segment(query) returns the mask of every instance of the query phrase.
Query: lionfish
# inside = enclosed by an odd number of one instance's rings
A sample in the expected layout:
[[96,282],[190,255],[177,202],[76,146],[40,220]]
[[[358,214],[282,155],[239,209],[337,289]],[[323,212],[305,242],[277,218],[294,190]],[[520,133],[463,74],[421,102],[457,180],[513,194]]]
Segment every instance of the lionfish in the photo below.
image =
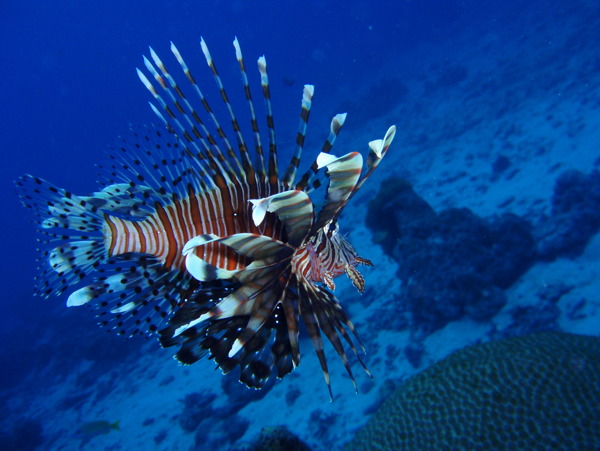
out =
[[[228,115],[237,147],[236,151],[175,44],[170,48],[188,81],[197,105],[189,99],[156,53],[150,47],[150,58],[144,57],[145,72],[137,68],[137,74],[154,99],[150,106],[165,126],[146,126],[117,141],[100,176],[101,191],[81,197],[28,174],[15,181],[23,204],[35,213],[40,245],[35,293],[45,298],[68,293],[67,306],[89,305],[96,309],[100,325],[114,329],[120,334],[158,335],[162,347],[179,346],[175,356],[182,364],[192,364],[208,353],[225,374],[239,366],[241,383],[260,389],[274,375],[281,379],[300,364],[299,334],[301,323],[313,342],[331,398],[332,394],[322,338],[323,333],[334,347],[356,388],[342,338],[368,374],[350,335],[359,343],[354,327],[333,293],[335,278],[345,273],[361,293],[365,283],[356,266],[372,264],[359,256],[346,237],[339,232],[338,219],[342,211],[384,157],[395,134],[395,126],[389,128],[383,139],[371,141],[364,174],[362,154],[354,151],[338,158],[330,153],[347,114],[335,115],[322,150],[303,176],[297,178],[314,90],[312,85],[304,85],[299,126],[293,155],[284,172],[280,174],[266,60],[263,55],[258,61],[268,132],[268,155],[263,146],[242,53],[236,37],[234,45],[250,119],[254,150],[253,159],[207,45],[201,38],[201,48]],[[325,199],[317,213],[309,195],[327,180]]]

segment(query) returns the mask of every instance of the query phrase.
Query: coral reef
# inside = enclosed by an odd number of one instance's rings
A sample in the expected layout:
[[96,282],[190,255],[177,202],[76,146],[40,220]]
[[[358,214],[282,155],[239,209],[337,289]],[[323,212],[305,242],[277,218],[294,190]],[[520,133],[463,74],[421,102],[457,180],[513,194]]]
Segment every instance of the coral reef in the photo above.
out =
[[[269,383],[266,390],[260,390],[249,389],[238,382],[237,378],[231,377],[223,377],[222,386],[226,395],[225,400],[218,398],[213,392],[193,393],[187,394],[183,400],[184,408],[178,419],[182,429],[187,432],[195,432],[195,449],[201,450],[208,449],[218,449],[227,448],[237,442],[246,432],[250,423],[237,413],[243,408],[250,403],[263,397],[272,387],[274,382]],[[165,437],[159,437],[160,441]]]
[[508,312],[512,318],[512,323],[501,332],[496,338],[504,338],[551,330],[560,330],[559,326],[560,310],[557,305],[558,302],[564,294],[568,292],[574,287],[562,284],[548,285],[541,292],[536,294],[537,300],[533,305],[514,306]]
[[600,449],[600,417],[597,412],[600,401],[600,338],[551,332],[542,333],[488,343],[462,349],[410,379],[394,391],[369,422],[347,446],[347,450],[392,449],[414,450],[431,449]]
[[[217,402],[217,395],[211,392],[206,391],[202,393],[195,392],[187,394],[182,401],[184,408],[178,419],[181,427],[184,431],[189,432],[197,431],[206,419],[211,419],[214,421],[229,421],[236,416],[237,412],[243,408],[248,404],[262,398],[274,385],[273,381],[269,382],[263,390],[259,390],[249,389],[238,381],[236,377],[224,377],[221,382],[223,390],[226,395],[226,402]],[[239,424],[238,430],[242,429],[245,431],[248,425]],[[232,429],[234,435],[237,433]]]

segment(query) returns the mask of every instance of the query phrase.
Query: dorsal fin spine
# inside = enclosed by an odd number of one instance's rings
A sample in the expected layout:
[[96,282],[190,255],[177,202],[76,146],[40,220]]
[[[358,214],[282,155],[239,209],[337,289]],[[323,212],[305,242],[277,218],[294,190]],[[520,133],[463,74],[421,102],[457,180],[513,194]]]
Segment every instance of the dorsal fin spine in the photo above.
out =
[[[345,121],[347,115],[345,112],[334,116],[332,119],[330,126],[330,133],[322,148],[322,153],[330,153],[338,135]],[[316,159],[311,166],[302,177],[300,181],[296,186],[296,189],[308,191],[308,192],[319,187],[321,182],[315,178],[319,168]]]
[[[201,163],[206,159],[206,155],[201,152],[198,154],[194,154],[186,145],[182,143],[185,150],[187,154],[191,157],[195,157],[199,159],[199,164],[194,168],[200,171],[201,181],[208,183],[209,187],[216,188],[213,178],[214,177],[207,172],[207,165]],[[151,108],[158,118],[162,120],[165,125],[170,133],[176,134],[172,127],[156,106],[152,102],[148,102]]]
[[314,91],[314,85],[305,85],[303,90],[302,107],[300,117],[300,121],[296,141],[296,150],[289,164],[283,179],[284,183],[287,187],[291,187],[294,182],[298,166],[300,162],[304,145],[305,138]]
[[273,114],[270,96],[270,90],[268,78],[266,59],[264,56],[260,56],[257,63],[261,78],[261,83],[263,95],[267,112],[267,124],[269,131],[269,151],[268,174],[269,183],[272,185],[278,185],[278,174],[277,151]]
[[[215,82],[219,90],[222,99],[228,111],[236,138],[242,162],[241,164],[228,141],[228,149],[230,152],[230,156],[237,164],[240,173],[244,174],[248,183],[254,183],[254,172],[245,141],[241,132],[238,122],[228,98],[227,94],[216,67],[205,41],[201,37],[201,47],[208,65],[211,70]],[[227,138],[223,137],[224,141]]]
[[254,135],[255,153],[255,170],[257,173],[259,183],[265,180],[266,174],[266,170],[261,139],[254,107],[244,61],[239,43],[236,36],[233,43],[236,53],[236,57],[239,63],[242,80],[243,85],[250,112],[252,130]]
[[[208,144],[201,133],[192,121],[189,116],[195,119],[198,125],[200,125],[205,136],[208,136],[209,133],[193,107],[186,98],[174,79],[167,70],[165,65],[151,47],[150,48],[151,56],[154,62],[161,71],[174,91],[178,94],[179,98],[183,101],[190,114],[188,115],[168,88],[165,89],[180,112],[185,118],[192,131],[195,138],[200,140],[203,147],[208,150],[209,148]],[[144,61],[147,68],[155,77],[159,76],[154,68],[144,56]]]
[[[205,149],[205,153],[199,148],[195,140],[189,133],[169,107],[165,101],[145,75],[144,73],[137,69],[138,75],[143,83],[172,120],[176,127],[174,127],[162,114],[158,116],[166,123],[168,128],[180,136],[182,141],[190,144],[195,150],[197,155],[208,163],[208,166],[211,170],[209,177],[214,178],[217,185],[221,184],[223,185],[231,183],[231,175],[235,175],[230,166],[227,168],[223,167],[222,162],[226,160],[224,156],[220,158],[215,158],[208,144],[201,137],[199,140]],[[160,75],[146,57],[144,61],[147,68],[152,74],[156,74],[155,78],[168,94],[173,98],[174,96]],[[215,144],[214,148],[220,153],[220,151]],[[157,108],[153,107],[153,111],[157,112]],[[182,115],[189,120],[186,114]]]
[[360,189],[376,168],[385,155],[395,136],[396,130],[395,126],[388,127],[388,129],[383,139],[373,141],[369,143],[370,151],[367,161],[367,171],[361,178],[353,190],[353,192],[348,200]]
[[[221,153],[220,149],[215,144],[214,148],[217,154],[217,158],[215,159],[209,145],[204,139],[200,132],[191,121],[190,115],[195,118],[210,141],[210,134],[181,91],[173,79],[168,72],[165,66],[153,50],[154,49],[150,48],[152,58],[163,74],[162,77],[146,57],[144,57],[144,63],[147,69],[162,87],[190,128],[192,133],[190,134],[188,130],[175,115],[158,93],[154,96],[160,101],[162,100],[161,104],[176,124],[183,136],[195,149],[198,154],[202,155],[203,153],[195,141],[199,140],[205,150],[209,163],[212,159],[217,169],[215,175],[218,177],[222,176],[226,178],[226,183],[230,183],[231,179],[237,176],[225,157]],[[172,91],[173,89],[185,103],[191,114],[187,114],[183,107],[174,95]],[[169,86],[164,82],[165,78],[169,82]]]

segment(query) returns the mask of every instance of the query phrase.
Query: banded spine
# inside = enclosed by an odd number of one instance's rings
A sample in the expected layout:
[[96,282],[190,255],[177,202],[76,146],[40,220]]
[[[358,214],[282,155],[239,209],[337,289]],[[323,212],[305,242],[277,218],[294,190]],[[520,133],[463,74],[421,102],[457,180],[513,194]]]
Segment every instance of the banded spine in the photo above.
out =
[[255,150],[255,167],[258,177],[258,182],[262,183],[265,180],[266,172],[262,142],[260,135],[259,128],[247,75],[240,45],[236,37],[233,43],[235,49],[236,55],[240,69],[245,96],[249,107],[252,131],[254,136]]

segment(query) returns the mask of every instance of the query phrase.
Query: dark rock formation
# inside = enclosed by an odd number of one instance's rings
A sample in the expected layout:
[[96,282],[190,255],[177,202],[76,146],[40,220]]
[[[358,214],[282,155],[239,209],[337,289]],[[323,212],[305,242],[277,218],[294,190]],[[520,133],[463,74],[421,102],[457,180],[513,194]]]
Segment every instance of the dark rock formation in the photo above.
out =
[[263,428],[259,437],[251,446],[247,448],[247,451],[310,451],[310,448],[294,434],[281,425],[276,427]]
[[194,449],[196,451],[227,449],[234,449],[234,445],[245,433],[249,426],[249,422],[238,414],[233,414],[226,418],[217,419],[209,417],[204,418],[196,430],[195,436]]
[[559,257],[567,257],[572,258],[581,255],[590,238],[600,229],[600,174],[596,169],[587,175],[575,170],[570,170],[561,174],[556,182],[552,204],[552,215],[541,220],[536,230],[537,251],[540,258],[544,260],[553,260]]
[[211,417],[213,410],[212,403],[217,398],[215,394],[206,392],[202,393],[198,393],[194,392],[186,395],[183,401],[185,407],[179,417],[179,423],[182,429],[187,432],[194,432],[203,419]]
[[403,179],[390,179],[384,183],[378,195],[370,202],[367,224],[373,231],[375,238],[399,264],[398,275],[405,284],[405,301],[416,325],[427,331],[434,330],[453,320],[468,316],[476,320],[485,320],[497,313],[506,301],[502,290],[512,285],[534,262],[534,243],[529,222],[510,213],[489,220],[478,217],[468,209],[447,209],[438,214],[414,192],[410,184]]
[[262,398],[269,393],[275,384],[275,379],[269,380],[262,389],[258,390],[248,387],[240,382],[237,376],[231,373],[224,376],[221,381],[221,386],[224,392],[227,396],[227,401],[224,407],[219,409],[219,416],[226,416],[234,413],[240,410],[248,404]]
[[[406,313],[412,318],[412,324],[425,334],[443,326],[449,322],[467,316],[475,320],[486,320],[496,314],[506,302],[503,290],[513,285],[537,260],[549,261],[561,257],[573,258],[580,255],[591,238],[600,228],[600,174],[596,169],[587,175],[575,170],[569,170],[560,175],[555,185],[551,216],[542,218],[534,227],[526,220],[510,213],[488,219],[478,217],[468,209],[452,208],[437,212],[414,192],[409,182],[400,178],[392,178],[383,183],[379,193],[370,201],[367,225],[373,232],[374,238],[399,264],[398,274],[405,286],[393,314],[376,313],[382,319],[381,328],[406,328]],[[523,333],[555,328],[559,311],[553,302],[541,302],[538,306],[510,312],[518,323],[519,333]],[[418,343],[413,343],[415,347],[404,350],[414,363],[418,363]],[[508,167],[509,161],[498,160],[494,165],[494,173],[500,173]]]

